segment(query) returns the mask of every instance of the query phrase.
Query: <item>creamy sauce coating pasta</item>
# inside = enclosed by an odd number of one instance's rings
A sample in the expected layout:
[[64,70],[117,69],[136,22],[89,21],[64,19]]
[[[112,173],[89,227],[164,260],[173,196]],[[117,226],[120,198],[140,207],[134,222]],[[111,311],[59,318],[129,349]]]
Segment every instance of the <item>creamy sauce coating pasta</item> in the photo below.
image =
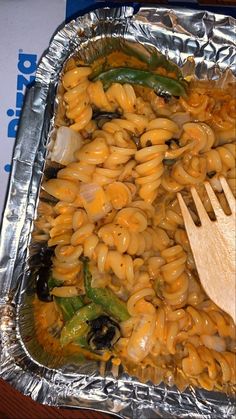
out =
[[[181,191],[196,223],[198,218],[189,190],[192,184],[196,187],[210,216],[214,215],[202,182],[207,180],[211,183],[225,211],[229,211],[218,179],[220,174],[225,176],[232,190],[236,194],[235,146],[236,134],[235,130],[236,100],[232,86],[222,89],[211,83],[197,81],[191,82],[187,97],[163,99],[148,88],[126,84],[113,83],[105,92],[101,81],[92,82],[89,78],[92,70],[89,66],[77,66],[71,61],[62,78],[61,92],[63,99],[64,117],[59,120],[82,136],[82,146],[74,154],[75,160],[59,170],[56,178],[46,181],[43,186],[44,190],[57,200],[52,204],[41,201],[34,232],[34,238],[48,243],[54,250],[52,273],[54,279],[62,282],[64,286],[74,286],[80,296],[84,294],[81,254],[90,258],[93,279],[92,286],[109,289],[125,302],[130,318],[120,323],[121,336],[108,355],[119,359],[128,371],[143,380],[176,384],[182,389],[190,383],[208,390],[217,389],[228,389],[236,383],[235,351],[236,347],[235,326],[232,319],[209,299],[200,284],[177,199],[176,193]],[[39,339],[48,351],[61,347],[55,338],[47,340],[46,336],[53,323],[61,324],[54,303],[50,303],[51,312],[47,303],[36,302],[36,317]],[[103,120],[102,126],[93,117],[95,111],[116,113],[121,116]],[[71,345],[73,351],[81,351],[77,345]],[[69,351],[70,345],[61,351]],[[119,54],[117,64],[121,61]]]

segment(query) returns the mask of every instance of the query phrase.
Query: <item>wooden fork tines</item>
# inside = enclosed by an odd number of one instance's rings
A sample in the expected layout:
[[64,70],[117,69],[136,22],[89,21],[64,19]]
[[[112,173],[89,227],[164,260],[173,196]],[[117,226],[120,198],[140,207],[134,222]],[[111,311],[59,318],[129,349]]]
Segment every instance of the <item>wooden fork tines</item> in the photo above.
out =
[[207,213],[195,188],[191,188],[192,195],[199,217],[201,224],[200,228],[196,226],[184,201],[180,193],[177,194],[191,248],[195,261],[201,283],[206,292],[213,302],[230,315],[236,324],[236,263],[235,259],[236,241],[235,233],[236,227],[236,214],[235,207],[236,201],[224,177],[220,177],[220,181],[226,198],[231,211],[231,215],[226,215],[221,206],[210,184],[206,182],[205,184],[206,190],[216,217],[216,221],[211,221]]

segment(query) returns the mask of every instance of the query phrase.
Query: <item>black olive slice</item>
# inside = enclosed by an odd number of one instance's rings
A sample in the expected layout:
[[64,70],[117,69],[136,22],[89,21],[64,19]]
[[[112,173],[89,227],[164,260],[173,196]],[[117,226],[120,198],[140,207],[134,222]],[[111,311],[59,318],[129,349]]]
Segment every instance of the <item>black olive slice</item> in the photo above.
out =
[[36,278],[36,289],[37,295],[40,301],[49,302],[53,300],[53,298],[50,294],[48,283],[48,278],[50,273],[50,269],[47,267],[43,266],[38,270]]
[[120,329],[118,324],[107,316],[103,315],[94,320],[87,322],[90,326],[90,331],[88,335],[87,340],[89,345],[93,351],[97,351],[105,349],[110,349],[117,342],[120,337]]

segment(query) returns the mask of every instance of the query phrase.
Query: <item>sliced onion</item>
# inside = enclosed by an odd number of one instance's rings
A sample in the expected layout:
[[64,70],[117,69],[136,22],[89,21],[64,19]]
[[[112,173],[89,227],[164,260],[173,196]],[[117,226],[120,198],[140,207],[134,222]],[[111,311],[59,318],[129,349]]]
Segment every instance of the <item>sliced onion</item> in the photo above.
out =
[[88,216],[91,221],[97,221],[105,217],[107,213],[108,213],[112,210],[112,206],[105,192],[101,186],[95,183],[85,184],[81,185],[80,190],[80,196]]
[[135,326],[131,336],[128,343],[127,350],[127,355],[130,360],[136,363],[140,362],[147,356],[155,342],[155,329],[156,315],[142,315],[139,320]]
[[63,165],[66,165],[77,160],[74,155],[74,152],[80,149],[82,145],[82,139],[81,135],[77,132],[73,130],[68,127],[63,126],[58,129],[56,135],[55,141],[53,146],[49,157],[50,157],[52,161],[55,161]]
[[184,124],[191,121],[191,117],[189,113],[185,112],[176,112],[170,116],[170,119],[176,123],[179,127],[180,128],[182,128],[183,124]]

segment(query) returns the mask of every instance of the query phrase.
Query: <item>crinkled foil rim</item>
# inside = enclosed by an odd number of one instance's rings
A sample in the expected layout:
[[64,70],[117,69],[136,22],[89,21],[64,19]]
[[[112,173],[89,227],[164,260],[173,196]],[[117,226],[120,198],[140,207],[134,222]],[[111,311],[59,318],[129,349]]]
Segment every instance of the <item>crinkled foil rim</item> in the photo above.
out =
[[236,75],[236,68],[234,36],[235,20],[230,17],[202,11],[150,7],[143,7],[135,15],[133,7],[122,7],[114,9],[106,8],[93,11],[72,21],[57,32],[41,61],[37,73],[35,86],[31,88],[26,98],[14,152],[12,173],[2,227],[0,247],[0,376],[24,394],[41,403],[61,407],[88,408],[116,414],[124,418],[152,418],[156,417],[169,418],[233,418],[235,413],[233,400],[225,394],[211,392],[190,388],[181,394],[176,388],[168,388],[163,385],[156,386],[151,383],[142,384],[136,379],[124,374],[118,379],[109,374],[102,377],[97,373],[88,374],[66,369],[50,369],[35,361],[28,352],[21,335],[19,325],[19,312],[23,295],[26,289],[26,279],[25,270],[28,259],[28,247],[38,201],[38,194],[45,164],[46,145],[49,131],[52,126],[53,107],[58,79],[64,62],[74,51],[85,45],[88,49],[92,39],[102,38],[105,21],[107,28],[107,33],[114,36],[121,36],[130,40],[153,45],[162,53],[180,67],[185,67],[188,56],[194,56],[196,65],[195,73],[198,78],[217,78],[224,70],[229,69]]

